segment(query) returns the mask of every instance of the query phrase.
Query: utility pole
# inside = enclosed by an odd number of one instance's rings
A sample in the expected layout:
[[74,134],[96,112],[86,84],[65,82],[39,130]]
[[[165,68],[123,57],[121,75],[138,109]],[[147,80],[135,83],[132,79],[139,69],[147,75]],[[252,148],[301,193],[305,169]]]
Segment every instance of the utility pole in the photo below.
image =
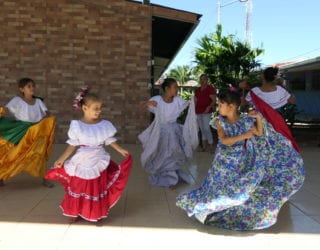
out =
[[246,25],[245,30],[246,34],[245,35],[247,43],[251,46],[252,44],[252,30],[251,32],[252,12],[253,7],[252,4],[252,0],[247,0],[246,5]]
[[222,8],[235,3],[237,2],[246,3],[246,8],[245,27],[245,34],[246,40],[250,46],[252,42],[252,39],[251,24],[252,6],[252,0],[236,0],[223,4],[222,5],[221,0],[217,0],[217,24],[221,24],[221,8]]

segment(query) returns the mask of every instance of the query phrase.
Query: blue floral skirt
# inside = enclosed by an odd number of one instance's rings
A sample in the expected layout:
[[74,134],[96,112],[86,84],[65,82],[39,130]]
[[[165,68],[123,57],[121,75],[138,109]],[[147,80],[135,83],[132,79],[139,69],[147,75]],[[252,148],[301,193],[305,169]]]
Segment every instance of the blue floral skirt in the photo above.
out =
[[276,223],[277,217],[281,207],[293,194],[299,190],[303,183],[304,179],[304,172],[303,161],[301,157],[293,148],[290,142],[280,134],[276,132],[269,126],[266,131],[267,136],[257,137],[232,146],[226,146],[219,143],[215,155],[212,166],[200,187],[177,197],[175,204],[187,212],[188,216],[193,216],[202,223],[232,230],[251,230],[267,228]]

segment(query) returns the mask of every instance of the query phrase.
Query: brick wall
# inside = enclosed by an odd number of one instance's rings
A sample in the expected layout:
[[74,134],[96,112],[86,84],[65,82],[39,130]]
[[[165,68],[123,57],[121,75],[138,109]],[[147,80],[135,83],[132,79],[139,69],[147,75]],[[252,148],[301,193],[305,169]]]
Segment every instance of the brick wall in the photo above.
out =
[[45,102],[52,114],[57,117],[58,124],[56,134],[56,142],[60,143],[65,141],[70,119],[77,119],[80,115],[72,110],[72,101],[79,88],[88,85],[104,99],[104,107],[102,117],[111,121],[119,131],[117,136],[122,142],[133,143],[137,141],[137,134],[147,126],[149,119],[149,113],[138,109],[138,104],[149,98],[149,91],[147,87],[150,75],[150,70],[147,66],[147,62],[150,58],[151,30],[150,6],[124,1],[88,0],[0,0],[0,106],[4,104],[17,93],[16,81],[22,77],[29,77],[35,80],[37,87],[37,94],[45,98]]

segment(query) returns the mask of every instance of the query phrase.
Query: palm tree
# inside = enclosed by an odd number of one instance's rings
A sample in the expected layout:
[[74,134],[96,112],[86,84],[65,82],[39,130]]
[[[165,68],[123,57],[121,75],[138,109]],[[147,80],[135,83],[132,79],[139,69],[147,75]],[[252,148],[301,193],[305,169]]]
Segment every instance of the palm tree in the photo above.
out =
[[200,74],[196,69],[186,65],[182,66],[177,66],[177,67],[170,70],[167,76],[170,77],[175,78],[180,86],[180,94],[182,97],[183,98],[187,100],[190,99],[190,98],[192,91],[188,90],[184,90],[183,86],[189,81],[191,80],[195,80],[199,78],[199,74]]
[[256,59],[259,55],[263,53],[263,49],[260,48],[252,49],[248,43],[244,43],[236,39],[234,35],[222,36],[222,26],[217,24],[217,29],[215,33],[205,36],[198,40],[198,47],[195,52],[195,60],[198,66],[203,69],[210,79],[213,84],[217,87],[223,87],[230,83],[234,85],[250,73],[254,69],[261,65]]
[[192,68],[189,66],[185,65],[183,66],[177,66],[177,67],[170,70],[168,74],[168,77],[171,77],[176,79],[179,84],[179,85],[183,86],[186,82],[192,79],[193,79],[193,75]]

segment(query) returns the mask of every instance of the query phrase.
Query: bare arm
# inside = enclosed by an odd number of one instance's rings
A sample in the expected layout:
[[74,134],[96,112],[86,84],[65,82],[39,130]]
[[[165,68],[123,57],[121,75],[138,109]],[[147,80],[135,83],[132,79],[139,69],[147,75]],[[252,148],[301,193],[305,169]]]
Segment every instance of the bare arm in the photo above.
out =
[[129,154],[129,152],[123,148],[118,144],[116,142],[112,142],[114,143],[109,144],[112,148],[119,152],[122,156],[127,157]]
[[209,96],[212,101],[208,107],[206,108],[205,113],[209,113],[209,112],[212,107],[213,109],[216,103],[216,95],[211,95]]
[[6,112],[6,108],[4,107],[0,107],[0,117],[4,116]]
[[77,146],[68,145],[68,146],[61,156],[59,157],[57,161],[54,162],[54,167],[58,168],[62,167],[63,164],[65,160],[69,158],[72,153],[74,152],[77,147]]
[[209,96],[212,101],[211,106],[214,106],[216,103],[216,95],[211,95]]
[[293,95],[291,95],[288,100],[288,102],[287,100],[288,104],[295,104],[295,99]]
[[155,101],[147,101],[145,102],[144,102],[140,104],[140,108],[146,109],[149,105],[150,106],[156,107],[157,106],[157,102]]
[[215,124],[217,128],[218,139],[222,142],[221,143],[228,146],[240,141],[251,138],[253,136],[253,132],[254,131],[250,130],[243,134],[237,136],[229,137],[226,136],[224,130],[219,123],[218,120],[215,120]]

